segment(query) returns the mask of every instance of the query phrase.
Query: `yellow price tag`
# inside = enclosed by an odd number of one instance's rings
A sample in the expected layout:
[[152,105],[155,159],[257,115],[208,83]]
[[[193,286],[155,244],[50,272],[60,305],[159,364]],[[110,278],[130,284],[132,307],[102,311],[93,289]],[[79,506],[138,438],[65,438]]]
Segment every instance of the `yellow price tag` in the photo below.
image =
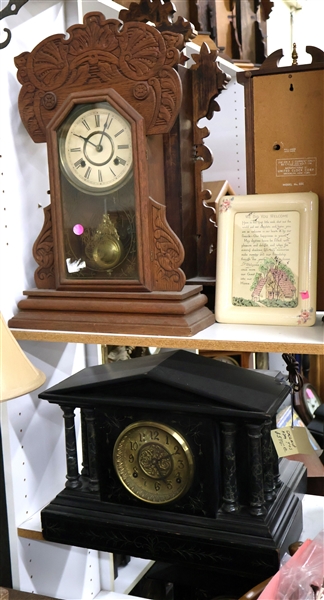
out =
[[271,431],[271,437],[279,457],[284,457],[296,454],[314,454],[314,451],[309,441],[309,440],[306,428],[302,427],[284,427],[279,429],[275,429]]

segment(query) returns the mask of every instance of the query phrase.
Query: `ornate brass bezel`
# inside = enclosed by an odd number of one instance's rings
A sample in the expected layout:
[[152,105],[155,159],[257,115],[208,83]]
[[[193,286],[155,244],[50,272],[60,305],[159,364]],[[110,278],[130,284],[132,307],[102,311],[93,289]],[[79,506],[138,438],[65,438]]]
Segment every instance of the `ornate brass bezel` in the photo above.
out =
[[150,504],[168,504],[184,496],[191,486],[194,473],[194,458],[186,439],[177,431],[162,423],[150,421],[140,421],[127,426],[116,440],[113,453],[113,463],[117,474],[121,482],[129,492],[137,498]]

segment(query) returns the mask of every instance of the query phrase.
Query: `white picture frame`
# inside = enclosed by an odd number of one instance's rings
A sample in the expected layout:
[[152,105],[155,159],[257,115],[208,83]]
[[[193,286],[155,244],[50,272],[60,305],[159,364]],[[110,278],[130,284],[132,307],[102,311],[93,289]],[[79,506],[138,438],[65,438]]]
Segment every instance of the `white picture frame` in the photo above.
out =
[[312,326],[316,319],[316,284],[318,228],[318,196],[310,191],[300,193],[248,195],[244,196],[224,196],[218,200],[216,208],[217,228],[217,254],[216,275],[215,318],[217,322],[224,323],[305,326]]

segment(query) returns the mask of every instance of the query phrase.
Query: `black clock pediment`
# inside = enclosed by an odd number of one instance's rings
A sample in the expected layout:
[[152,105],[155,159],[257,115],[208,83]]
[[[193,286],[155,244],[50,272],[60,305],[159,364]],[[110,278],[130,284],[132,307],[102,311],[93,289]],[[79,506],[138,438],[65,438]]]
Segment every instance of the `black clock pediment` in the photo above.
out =
[[145,377],[145,374],[153,369],[160,362],[165,360],[165,356],[173,353],[164,353],[152,356],[138,358],[127,361],[119,361],[102,365],[98,365],[86,368],[71,376],[46,391],[52,393],[53,392],[77,391],[81,389],[93,389],[104,383],[108,384],[116,382],[130,381],[132,378]]
[[107,402],[109,398],[113,398],[115,403],[127,405],[131,401],[133,406],[140,402],[142,406],[147,401],[149,406],[158,403],[163,410],[169,406],[174,410],[185,404],[188,411],[199,410],[216,414],[230,414],[234,416],[243,416],[248,412],[256,417],[273,416],[289,392],[289,386],[283,381],[252,370],[245,369],[200,356],[191,352],[179,350],[159,354],[155,356],[139,358],[86,368],[57,385],[41,393],[39,397],[54,402],[81,402],[91,397],[94,403]]

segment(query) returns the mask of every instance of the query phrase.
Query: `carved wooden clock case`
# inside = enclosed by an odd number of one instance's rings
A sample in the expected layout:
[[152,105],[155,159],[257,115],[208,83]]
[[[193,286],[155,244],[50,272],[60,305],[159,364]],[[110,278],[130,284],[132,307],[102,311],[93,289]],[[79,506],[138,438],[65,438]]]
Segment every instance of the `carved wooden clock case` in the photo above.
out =
[[[67,472],[66,488],[41,512],[44,538],[51,541],[142,557],[173,564],[178,575],[184,571],[191,572],[195,586],[205,586],[208,579],[214,593],[203,598],[214,598],[217,589],[241,595],[244,591],[277,571],[281,557],[289,544],[298,539],[302,526],[301,501],[290,489],[302,483],[306,469],[302,464],[287,460],[282,463],[280,476],[270,435],[277,411],[290,389],[285,381],[181,350],[88,368],[40,394],[41,398],[60,405],[65,421]],[[79,473],[74,420],[74,410],[81,407],[83,472]]]
[[[35,275],[36,288],[23,293],[28,297],[19,302],[19,313],[8,323],[11,327],[60,330],[192,335],[214,322],[213,314],[206,306],[207,299],[200,285],[186,285],[186,279],[197,275],[202,235],[197,235],[197,221],[203,229],[209,218],[203,214],[202,200],[209,197],[208,190],[202,191],[201,170],[211,165],[211,158],[202,141],[208,131],[198,129],[196,121],[207,113],[211,116],[216,106],[212,101],[225,85],[226,77],[215,64],[216,55],[204,47],[188,77],[182,64],[184,43],[193,36],[192,25],[181,18],[172,23],[173,3],[142,3],[120,13],[122,21],[105,19],[101,13],[88,13],[83,23],[68,28],[68,38],[60,34],[45,39],[31,52],[25,52],[16,59],[18,78],[22,85],[19,100],[20,116],[34,142],[47,142],[50,182],[51,204],[45,210],[44,226],[34,245],[33,254],[38,266]],[[183,104],[183,79],[191,105],[188,110],[188,100]],[[157,25],[146,23],[161,16]],[[195,86],[195,94],[189,92],[188,85]],[[209,223],[209,235],[215,235]]]

